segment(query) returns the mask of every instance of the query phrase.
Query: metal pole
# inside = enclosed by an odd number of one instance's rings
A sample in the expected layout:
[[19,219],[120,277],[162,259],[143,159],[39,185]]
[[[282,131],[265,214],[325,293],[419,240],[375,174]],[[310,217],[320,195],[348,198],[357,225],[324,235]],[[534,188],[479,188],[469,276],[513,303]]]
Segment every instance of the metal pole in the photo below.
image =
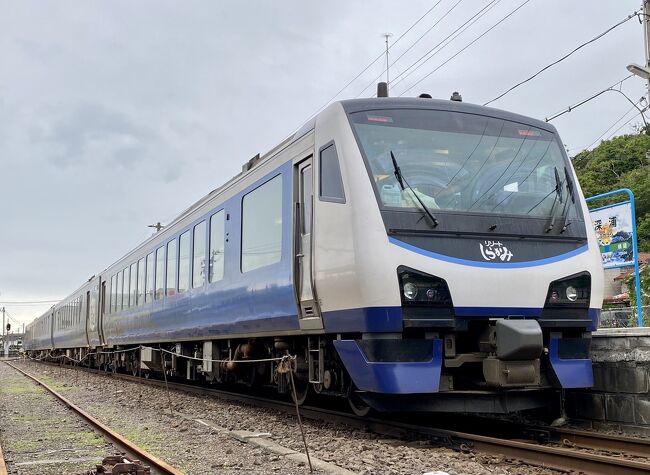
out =
[[392,33],[384,33],[386,49],[385,53],[386,57],[386,80],[387,88],[388,90],[390,84],[389,75],[389,39],[392,35]]
[[[633,231],[633,243],[634,265],[636,285],[635,287],[637,306],[637,327],[643,327],[644,325],[642,310],[641,292],[640,290],[641,284],[639,268],[637,244],[636,216],[635,213],[635,204],[633,192],[629,189],[625,189],[630,197],[631,208]],[[644,7],[645,5],[647,2],[644,2]]]
[[2,346],[1,350],[3,356],[7,356],[5,354],[6,343],[5,328],[6,328],[5,323],[5,307],[3,307],[2,310],[3,319],[2,326]]
[[[643,0],[643,21],[642,19],[643,27],[643,45],[645,49],[645,68],[650,67],[650,0]],[[646,86],[648,89],[647,91],[648,105],[650,105],[650,78],[648,78]]]

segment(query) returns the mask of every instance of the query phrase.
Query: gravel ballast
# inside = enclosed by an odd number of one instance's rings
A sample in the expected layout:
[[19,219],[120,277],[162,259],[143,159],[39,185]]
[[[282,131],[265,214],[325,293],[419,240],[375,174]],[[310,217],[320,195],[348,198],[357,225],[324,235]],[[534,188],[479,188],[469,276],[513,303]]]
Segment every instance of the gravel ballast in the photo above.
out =
[[[242,473],[265,474],[294,474],[310,473],[305,463],[232,438],[232,432],[245,431],[263,436],[276,444],[301,454],[304,450],[296,416],[268,409],[253,407],[240,403],[173,390],[169,391],[174,414],[170,413],[167,392],[162,388],[112,378],[108,375],[91,373],[34,363],[23,363],[21,367],[39,378],[48,377],[54,380],[67,398],[143,448],[189,474],[219,474]],[[356,473],[367,475],[421,474],[440,471],[453,475],[550,475],[558,472],[505,460],[504,456],[464,453],[431,445],[425,442],[406,442],[336,424],[306,420],[304,425],[311,456]],[[317,465],[317,473],[328,473]]]
[[116,454],[116,449],[80,418],[43,389],[6,364],[0,363],[0,441],[10,474],[37,475],[82,474],[94,468],[105,456]]

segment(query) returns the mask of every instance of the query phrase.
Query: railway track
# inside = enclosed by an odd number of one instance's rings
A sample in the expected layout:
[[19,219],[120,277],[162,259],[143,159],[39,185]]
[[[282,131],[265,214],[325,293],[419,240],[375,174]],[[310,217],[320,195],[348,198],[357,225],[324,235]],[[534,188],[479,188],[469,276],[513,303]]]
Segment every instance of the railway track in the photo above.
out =
[[[508,436],[496,437],[476,432],[466,432],[416,423],[410,423],[384,418],[359,417],[345,412],[310,406],[301,406],[302,417],[309,419],[343,424],[390,437],[405,439],[424,439],[459,450],[503,455],[508,458],[520,460],[528,464],[563,471],[576,471],[584,473],[608,475],[637,475],[650,473],[650,440],[571,429],[542,426],[510,426]],[[109,377],[163,387],[167,384],[169,388],[200,395],[211,395],[224,399],[282,411],[295,414],[295,406],[291,403],[264,397],[170,381],[147,379],[120,373],[104,373]],[[85,371],[95,371],[77,367]]]
[[2,448],[0,445],[0,475],[7,475],[8,473],[7,468],[5,464],[4,457],[2,450]]
[[[119,434],[68,400],[63,396],[52,388],[32,375],[12,364],[5,361],[6,364],[26,377],[39,385],[55,397],[76,414],[87,422],[99,433],[125,453],[125,457],[107,461],[111,465],[118,463],[124,464],[126,469],[129,462],[137,460],[144,463],[149,467],[151,475],[185,475],[181,471],[173,467],[164,461],[147,452]],[[3,475],[7,473],[6,466],[3,474],[4,459],[0,463],[0,475]],[[118,473],[132,473],[130,472],[115,472]]]

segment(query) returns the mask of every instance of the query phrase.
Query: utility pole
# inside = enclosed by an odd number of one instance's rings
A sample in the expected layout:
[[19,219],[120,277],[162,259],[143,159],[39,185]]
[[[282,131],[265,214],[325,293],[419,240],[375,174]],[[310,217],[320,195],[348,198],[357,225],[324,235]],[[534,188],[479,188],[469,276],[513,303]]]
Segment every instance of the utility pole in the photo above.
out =
[[3,356],[8,356],[6,355],[6,351],[7,345],[6,344],[5,327],[6,329],[5,322],[5,307],[2,307],[2,349],[1,347]]
[[[650,70],[650,0],[643,0],[643,18],[641,22],[643,25],[643,45],[645,49],[645,62],[644,66]],[[647,96],[647,105],[650,105],[650,77],[646,78]]]

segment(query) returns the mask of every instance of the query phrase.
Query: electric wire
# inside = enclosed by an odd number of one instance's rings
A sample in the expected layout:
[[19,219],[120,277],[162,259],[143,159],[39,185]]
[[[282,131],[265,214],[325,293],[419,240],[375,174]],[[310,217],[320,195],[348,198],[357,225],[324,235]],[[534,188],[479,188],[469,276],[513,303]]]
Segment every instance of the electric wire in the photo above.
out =
[[636,114],[629,118],[630,119],[629,119],[615,130],[606,137],[605,140],[609,140],[611,138],[616,134],[624,127],[634,120],[636,115]]
[[617,86],[620,88],[624,82],[634,76],[634,74],[631,74],[626,77],[619,81],[618,81],[604,89],[600,90],[600,91],[591,95],[585,99],[581,100],[574,104],[569,106],[568,107],[550,115],[545,118],[545,122],[549,122],[554,119],[574,110],[580,106],[598,97],[603,94],[612,90]]
[[[388,68],[392,67],[409,51],[420,41],[449,15],[463,0],[458,0],[454,5],[443,14],[441,15],[439,19],[416,40],[397,58],[393,62],[389,64]],[[355,97],[359,97],[369,88],[376,84],[377,80],[383,76],[386,72],[386,69],[383,69],[383,71],[362,89]],[[398,74],[389,85],[389,86],[393,84],[397,78],[399,78],[406,70]],[[492,3],[496,0],[492,0],[491,4]]]
[[496,23],[489,28],[453,55],[442,63],[437,67],[401,93],[400,96],[404,95],[416,86],[429,77],[452,60],[482,38],[491,31],[513,15],[532,0],[526,0],[517,7],[502,18]]
[[[589,158],[594,150],[589,150],[594,145],[604,137],[611,130],[623,120],[632,112],[637,108],[634,106],[629,109],[621,116],[615,121],[602,133],[593,141],[589,145],[585,147],[580,147],[581,151],[588,151],[589,149],[588,154],[583,158]],[[637,115],[635,114],[629,119],[623,123],[623,126],[628,124]],[[613,132],[615,133],[619,131],[622,127],[620,127]]]
[[593,38],[583,43],[565,55],[544,67],[526,79],[519,82],[494,98],[484,103],[483,106],[488,105],[502,98],[517,88],[533,79],[543,72],[565,60],[581,49],[601,38],[638,15],[638,10],[627,16],[627,17]]
[[404,71],[394,78],[392,85],[395,86],[403,81],[414,73],[441,51],[488,13],[488,12],[499,4],[501,0],[493,0],[482,8],[471,17],[453,31],[441,41],[414,62],[407,67]]
[[[342,88],[325,103],[300,124],[295,130],[297,131],[303,124],[308,122],[324,109],[345,90],[358,79],[386,54],[385,50],[384,50],[373,60],[352,79],[345,84]],[[439,0],[419,18],[387,48],[389,51],[406,35],[416,26],[440,4],[443,0]]]

